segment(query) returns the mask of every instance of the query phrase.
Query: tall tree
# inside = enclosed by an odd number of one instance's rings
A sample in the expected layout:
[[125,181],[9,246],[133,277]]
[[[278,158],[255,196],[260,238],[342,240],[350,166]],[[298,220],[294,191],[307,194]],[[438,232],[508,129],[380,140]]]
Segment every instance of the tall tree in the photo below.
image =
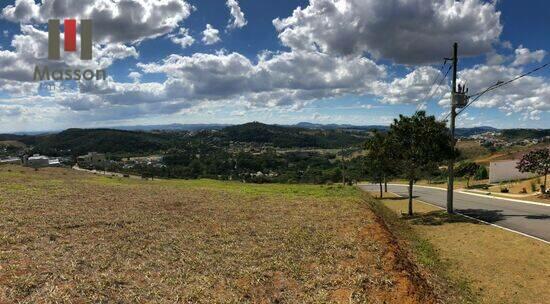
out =
[[517,167],[520,172],[526,172],[544,175],[544,183],[541,187],[542,194],[546,192],[547,186],[547,176],[550,170],[550,148],[541,148],[543,149],[534,150],[524,155],[518,163]]
[[393,170],[393,164],[392,159],[393,153],[388,139],[388,135],[384,133],[375,132],[373,136],[367,141],[365,146],[366,150],[365,167],[367,176],[371,181],[380,185],[380,197],[383,197],[383,190],[382,186],[386,181],[388,176],[392,174]]
[[437,121],[434,116],[426,116],[425,111],[419,111],[410,117],[400,115],[390,127],[389,138],[393,151],[397,154],[393,162],[399,166],[400,170],[409,181],[409,199],[408,214],[413,215],[413,184],[422,174],[422,172],[434,164],[450,158],[451,150],[449,132],[444,122]]

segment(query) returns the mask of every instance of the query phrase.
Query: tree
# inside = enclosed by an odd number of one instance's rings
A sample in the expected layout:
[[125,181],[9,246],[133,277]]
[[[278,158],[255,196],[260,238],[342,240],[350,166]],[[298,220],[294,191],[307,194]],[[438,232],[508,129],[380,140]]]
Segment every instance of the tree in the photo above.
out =
[[391,146],[387,135],[376,131],[373,136],[366,142],[366,149],[365,168],[367,176],[373,183],[379,183],[380,187],[380,197],[384,196],[383,195],[382,183],[386,183],[386,178],[393,171]]
[[465,187],[469,188],[470,179],[475,176],[480,167],[477,163],[469,161],[463,161],[458,164],[455,172],[457,176],[461,176],[465,177],[467,182],[467,186]]
[[425,111],[419,111],[410,117],[400,115],[390,127],[389,140],[391,147],[395,154],[393,161],[400,169],[409,182],[409,203],[408,214],[412,216],[413,212],[412,200],[413,198],[413,185],[423,171],[436,163],[449,159],[451,151],[449,132],[444,122],[437,121],[434,116],[426,116]]
[[550,170],[550,148],[541,148],[543,149],[534,150],[524,155],[518,163],[517,166],[520,172],[524,173],[526,172],[544,175],[544,183],[541,187],[541,192],[545,193],[547,186],[547,176]]
[[477,170],[475,175],[474,178],[476,180],[481,180],[488,179],[489,177],[487,169],[485,166],[479,166],[478,170]]

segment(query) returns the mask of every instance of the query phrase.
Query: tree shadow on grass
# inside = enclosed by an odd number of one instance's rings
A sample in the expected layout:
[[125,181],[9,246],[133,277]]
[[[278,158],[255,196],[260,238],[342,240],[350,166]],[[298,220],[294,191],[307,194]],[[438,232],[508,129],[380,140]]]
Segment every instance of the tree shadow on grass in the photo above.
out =
[[404,218],[409,219],[412,224],[419,225],[439,225],[453,223],[473,223],[480,224],[480,220],[489,223],[494,223],[502,220],[508,217],[524,217],[527,219],[546,220],[550,220],[550,215],[543,214],[537,215],[527,215],[521,214],[503,215],[501,210],[468,209],[459,209],[455,211],[459,214],[450,215],[443,210],[439,210],[421,214],[416,214],[412,216],[403,215]]
[[443,210],[437,210],[426,213],[420,214],[414,214],[413,216],[403,215],[405,219],[408,219],[414,225],[425,225],[434,226],[453,223],[478,223],[480,222],[460,215],[452,215]]
[[527,219],[546,220],[550,219],[550,215],[546,214],[509,214],[503,215],[501,210],[494,210],[472,209],[458,209],[457,212],[489,223],[493,223],[502,220],[507,217],[523,217]]
[[[408,200],[408,196],[404,197],[382,197],[383,200]],[[417,197],[419,196],[414,196],[413,194],[413,199],[419,198]],[[377,198],[381,199],[378,197],[377,197]]]

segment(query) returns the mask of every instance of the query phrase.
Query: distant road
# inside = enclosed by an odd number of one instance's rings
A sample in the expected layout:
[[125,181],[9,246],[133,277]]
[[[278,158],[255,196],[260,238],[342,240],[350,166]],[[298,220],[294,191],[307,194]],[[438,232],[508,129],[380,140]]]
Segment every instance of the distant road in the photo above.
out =
[[[550,242],[550,205],[543,205],[515,202],[510,200],[463,193],[454,191],[454,205],[456,212],[511,230]],[[446,190],[419,186],[414,185],[413,198],[444,208],[446,207]],[[408,197],[408,185],[388,185],[388,190],[401,196]],[[379,185],[359,185],[364,190],[378,193],[379,189]]]

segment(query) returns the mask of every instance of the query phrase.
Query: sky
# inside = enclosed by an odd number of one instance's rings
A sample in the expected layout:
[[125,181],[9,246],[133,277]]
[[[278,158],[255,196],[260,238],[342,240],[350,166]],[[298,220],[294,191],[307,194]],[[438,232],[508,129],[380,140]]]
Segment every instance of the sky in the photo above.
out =
[[[453,41],[459,44],[459,83],[466,84],[470,93],[478,92],[500,81],[506,81],[549,62],[550,1],[542,0],[519,1],[447,0],[311,0],[307,1],[209,0],[104,0],[90,1],[68,0],[5,0],[0,2],[0,133],[134,125],[182,123],[215,123],[236,124],[254,121],[281,124],[304,122],[367,125],[388,125],[401,114],[410,115],[420,109],[443,120],[448,115],[450,100],[450,73],[443,79],[450,65],[442,59],[451,57]],[[550,128],[550,66],[482,96],[457,118],[458,127],[491,126],[501,128]],[[61,61],[48,60],[48,19],[91,19],[93,23],[93,60],[80,60],[79,52],[61,52]],[[108,75],[106,80],[34,81],[33,74],[36,66],[52,69],[105,69]]]

